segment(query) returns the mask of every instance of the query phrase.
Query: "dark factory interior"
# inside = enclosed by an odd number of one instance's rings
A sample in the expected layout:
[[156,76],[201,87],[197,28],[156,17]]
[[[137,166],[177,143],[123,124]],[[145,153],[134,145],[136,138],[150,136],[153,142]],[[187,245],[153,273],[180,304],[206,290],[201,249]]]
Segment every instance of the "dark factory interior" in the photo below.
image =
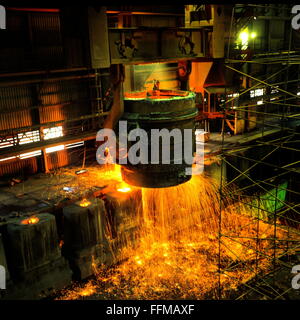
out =
[[300,6],[286,3],[266,4],[209,4],[127,5],[96,2],[92,5],[27,5],[25,0],[22,5],[2,4],[0,8],[0,300],[295,300],[300,299],[300,112]]

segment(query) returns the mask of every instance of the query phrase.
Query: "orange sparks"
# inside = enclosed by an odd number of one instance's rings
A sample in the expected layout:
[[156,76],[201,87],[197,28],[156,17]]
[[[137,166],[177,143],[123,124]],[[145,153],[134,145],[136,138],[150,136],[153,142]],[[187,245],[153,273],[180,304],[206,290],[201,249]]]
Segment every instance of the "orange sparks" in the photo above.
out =
[[82,290],[79,294],[81,296],[88,296],[92,295],[95,291],[95,289],[93,288],[90,288]]
[[[231,297],[238,287],[250,280],[255,276],[254,270],[258,269],[261,274],[267,273],[273,261],[268,258],[268,253],[273,244],[274,226],[265,221],[261,220],[257,230],[257,218],[251,208],[230,198],[226,199],[226,206],[220,208],[219,184],[209,177],[203,175],[193,176],[191,180],[178,186],[167,188],[141,188],[140,197],[135,197],[135,191],[126,195],[128,208],[132,215],[124,214],[122,210],[118,211],[119,218],[130,227],[138,226],[138,235],[133,241],[129,236],[122,238],[122,242],[112,253],[119,252],[113,262],[114,266],[108,270],[107,266],[96,266],[95,279],[93,283],[79,289],[74,289],[59,299],[79,299],[93,294],[93,298],[106,299],[212,299],[218,298],[219,286],[222,286],[222,298]],[[128,186],[122,179],[119,166],[115,165],[104,172],[97,173],[100,181],[106,180],[107,184],[113,183],[113,190],[125,193],[138,188]],[[276,225],[276,236],[282,240],[286,239],[287,232]],[[277,244],[278,255],[286,250],[286,246],[283,240],[281,244]],[[256,265],[255,255],[258,251],[262,254]],[[224,235],[219,243],[219,227]],[[220,213],[223,218],[219,221]],[[298,234],[293,237],[298,239]],[[92,287],[94,291],[88,291]]]

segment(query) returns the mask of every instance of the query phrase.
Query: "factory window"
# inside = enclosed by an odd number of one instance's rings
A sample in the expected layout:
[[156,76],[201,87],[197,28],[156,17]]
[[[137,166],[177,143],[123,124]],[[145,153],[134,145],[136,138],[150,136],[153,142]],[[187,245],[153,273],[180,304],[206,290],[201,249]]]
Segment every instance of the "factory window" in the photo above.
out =
[[18,157],[21,159],[25,159],[37,156],[40,156],[42,154],[41,151],[42,150],[37,150],[35,151],[22,154],[21,153]]
[[276,88],[280,87],[278,86],[277,85],[275,89],[274,87],[271,91],[271,94],[274,94],[279,92],[278,88],[277,90]]
[[39,130],[35,130],[33,131],[24,132],[22,133],[18,133],[17,136],[14,137],[4,138],[0,140],[0,149],[2,148],[6,148],[11,147],[17,144],[21,145],[36,142],[40,141],[40,139]]
[[79,147],[84,145],[84,141],[80,141],[75,143],[65,145],[67,150],[68,149]]
[[[279,86],[275,86],[275,87],[271,89],[270,94],[272,95],[274,95],[280,92],[279,91],[277,88],[279,88]],[[278,100],[279,98],[278,94],[277,96],[270,98],[270,101]]]
[[251,90],[250,92],[250,97],[252,98],[264,95],[264,88],[262,88],[260,89]]
[[9,157],[1,159],[0,158],[0,162],[7,161],[13,159],[17,158],[15,157],[17,156],[11,156],[13,157]]
[[64,136],[63,135],[63,131],[62,126],[58,126],[56,127],[47,128],[43,129],[44,139],[45,140],[51,139]]
[[64,147],[64,145],[59,145],[57,146],[46,148],[46,153],[49,153],[57,151],[64,150],[65,145]]
[[229,94],[228,93],[227,98],[238,97],[239,97],[239,93],[231,93],[233,94]]
[[14,146],[14,138],[12,137],[10,138],[4,138],[0,140],[0,149],[3,148],[11,147]]
[[[240,32],[238,40],[238,46],[240,50],[247,50],[248,46],[249,35],[248,28],[246,28]],[[243,59],[247,57],[247,55],[243,54],[241,54],[241,56]]]
[[36,142],[40,141],[39,131],[37,130],[33,131],[30,131],[22,133],[19,133],[17,136],[18,140],[20,145],[25,144]]
[[39,156],[42,154],[41,150],[36,150],[36,151],[20,154],[16,156],[7,157],[7,158],[0,159],[0,162],[6,161],[18,158],[23,160],[24,159],[30,158],[34,157]]

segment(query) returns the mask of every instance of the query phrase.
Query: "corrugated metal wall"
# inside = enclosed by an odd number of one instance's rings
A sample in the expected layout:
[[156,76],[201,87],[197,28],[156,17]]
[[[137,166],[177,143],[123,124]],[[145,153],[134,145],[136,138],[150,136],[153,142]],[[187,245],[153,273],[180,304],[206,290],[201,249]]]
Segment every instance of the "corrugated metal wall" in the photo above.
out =
[[[39,135],[35,141],[43,140],[43,129],[55,126],[63,126],[63,136],[71,135],[81,127],[82,121],[69,122],[64,124],[63,121],[91,114],[90,91],[90,79],[86,74],[78,73],[65,74],[68,69],[58,73],[54,80],[43,71],[65,69],[64,53],[59,12],[41,12],[15,11],[7,10],[7,30],[1,30],[0,57],[0,75],[10,72],[19,73],[2,79],[0,86],[0,149],[10,148],[19,143],[18,134],[33,131]],[[21,174],[24,170],[33,173],[38,171],[38,156],[25,159],[8,159],[0,162],[0,176]],[[68,149],[55,152],[47,153],[49,171],[68,164],[72,161]],[[45,73],[41,76],[32,72],[41,70]],[[18,74],[27,71],[32,73]],[[50,122],[56,122],[53,126]],[[45,123],[45,126],[38,126]]]
[[32,33],[33,53],[34,57],[38,58],[38,64],[44,67],[50,65],[59,65],[63,63],[63,50],[61,37],[60,30],[60,20],[58,14],[54,14],[44,13],[34,14],[30,13],[29,18],[29,22],[31,27]]
[[[89,92],[89,82],[85,79],[72,79],[39,84],[35,84],[6,87],[0,87],[0,130],[7,130],[9,131],[0,133],[0,147],[4,148],[4,144],[8,139],[15,138],[14,144],[18,144],[18,134],[33,131],[37,130],[41,133],[41,137],[37,139],[42,141],[43,129],[55,126],[62,126],[63,136],[70,135],[77,130],[80,123],[73,123],[63,124],[64,120],[78,117],[90,113]],[[68,156],[67,151],[61,150],[55,156],[56,152],[47,155],[49,170],[54,169],[60,166],[64,166],[68,164]],[[12,162],[8,166],[3,162],[0,163],[0,167],[5,167],[3,173],[8,174],[10,169],[12,174],[19,169],[20,161]],[[44,124],[46,125],[39,128],[33,126]],[[39,106],[36,106],[34,102],[39,102]],[[15,163],[16,169],[12,169]],[[56,122],[52,126],[51,122]]]
[[1,130],[18,128],[32,125],[32,121],[31,117],[30,110],[26,109],[32,105],[31,93],[29,87],[19,86],[15,86],[11,87],[0,87],[0,126]]
[[34,70],[42,68],[61,68],[64,64],[64,58],[60,27],[59,13],[25,12],[7,10],[7,28],[1,32],[0,55],[0,72],[16,72]]
[[67,81],[60,81],[44,84],[41,88],[39,96],[42,105],[46,105],[39,109],[40,115],[40,122],[44,123],[62,120],[70,118],[75,118],[82,115],[87,113],[86,105],[88,102],[89,93],[88,84],[85,80],[69,80]]
[[23,177],[25,175],[30,175],[36,173],[37,173],[38,169],[38,163],[37,165],[38,159],[35,157],[32,158],[24,159],[23,160],[19,159],[10,160],[2,163],[0,165],[0,177],[1,177],[9,175],[19,176]]
[[57,169],[61,167],[65,166],[69,164],[69,155],[67,150],[63,150],[55,152],[54,152],[47,155],[47,157],[48,169],[51,170]]

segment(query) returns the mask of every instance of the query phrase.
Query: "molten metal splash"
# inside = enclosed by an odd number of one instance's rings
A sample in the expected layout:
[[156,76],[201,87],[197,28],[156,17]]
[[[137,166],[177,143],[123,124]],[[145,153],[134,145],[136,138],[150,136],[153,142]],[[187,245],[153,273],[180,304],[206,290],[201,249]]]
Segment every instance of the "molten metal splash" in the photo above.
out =
[[130,192],[131,190],[131,189],[128,184],[127,184],[124,182],[122,182],[118,188],[117,191],[120,192],[127,193],[125,192]]
[[87,207],[92,203],[86,199],[82,199],[80,203],[80,206],[83,207]]
[[[285,231],[277,227],[276,236],[274,240],[274,225],[259,221],[252,217],[251,209],[240,203],[235,203],[228,197],[227,201],[222,200],[224,207],[220,209],[220,193],[216,182],[205,176],[195,176],[188,182],[178,186],[161,189],[142,189],[142,202],[135,201],[132,210],[143,214],[136,216],[139,236],[137,242],[127,241],[123,247],[116,263],[122,261],[111,268],[101,267],[95,269],[96,279],[85,286],[84,292],[91,292],[94,298],[107,299],[213,299],[218,297],[218,290],[221,286],[224,297],[255,276],[259,276],[270,268],[273,252],[272,247],[277,239],[281,239],[276,243],[278,255],[286,249],[286,242],[282,240],[287,238]],[[81,289],[68,290],[60,299],[77,299],[82,297]]]
[[21,223],[22,224],[24,225],[35,224],[39,222],[39,218],[35,216],[32,216],[32,217],[22,220]]

